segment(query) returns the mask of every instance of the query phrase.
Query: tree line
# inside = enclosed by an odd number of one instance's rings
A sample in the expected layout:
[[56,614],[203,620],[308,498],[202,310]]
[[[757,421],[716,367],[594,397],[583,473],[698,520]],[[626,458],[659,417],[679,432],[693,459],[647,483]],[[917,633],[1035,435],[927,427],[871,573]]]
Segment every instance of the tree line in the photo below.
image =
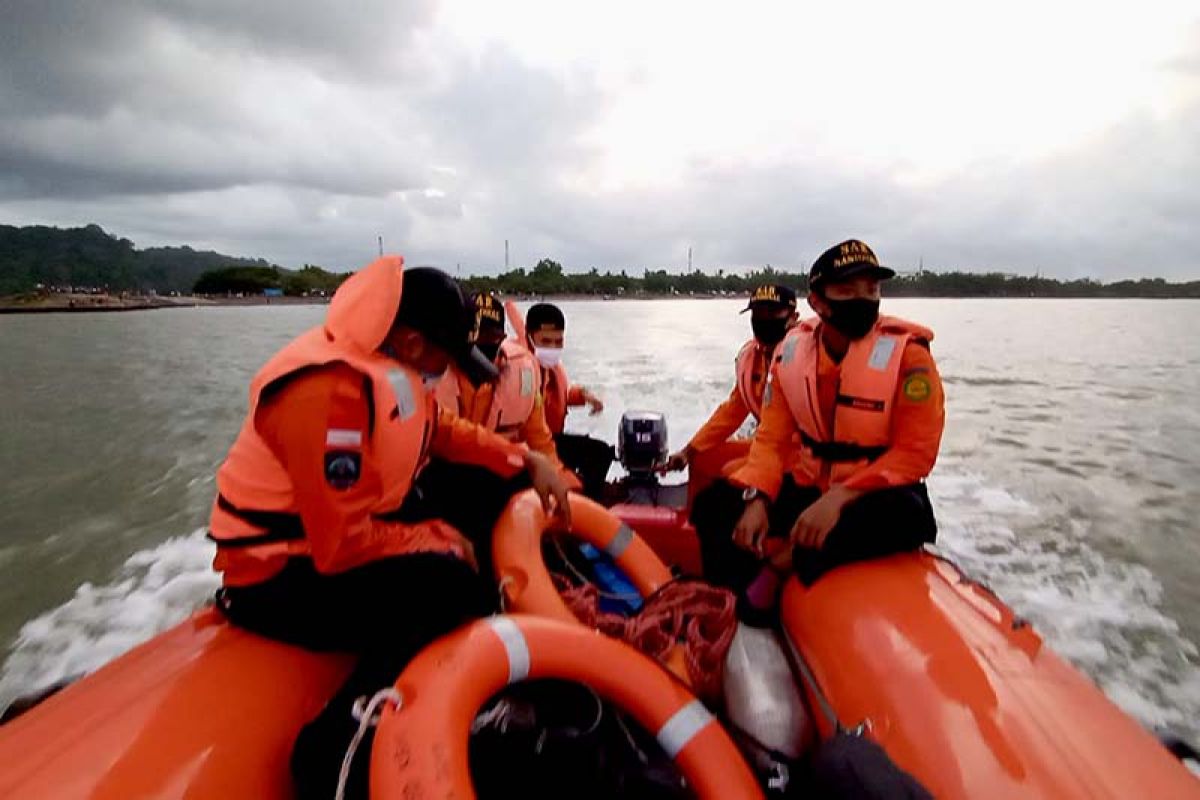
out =
[[[807,274],[775,270],[769,266],[746,273],[728,273],[720,269],[714,274],[699,271],[673,273],[663,270],[646,270],[643,276],[630,276],[626,271],[601,273],[595,268],[583,273],[566,273],[558,262],[544,258],[530,271],[520,268],[492,276],[472,276],[461,281],[471,291],[487,290],[520,295],[600,295],[604,296],[651,295],[655,296],[745,294],[764,283],[785,284],[801,292],[807,291]],[[1033,297],[1094,298],[1113,297],[1200,298],[1200,281],[1172,283],[1160,278],[1119,281],[1105,284],[1089,278],[1065,281],[1039,276],[1022,276],[1004,273],[942,272],[900,273],[887,284],[886,294],[893,297]]]
[[277,267],[234,267],[205,272],[193,286],[194,294],[211,295],[231,295],[235,294],[260,295],[273,290],[288,296],[330,296],[350,273],[333,273],[313,265],[307,265],[300,270],[292,271]]

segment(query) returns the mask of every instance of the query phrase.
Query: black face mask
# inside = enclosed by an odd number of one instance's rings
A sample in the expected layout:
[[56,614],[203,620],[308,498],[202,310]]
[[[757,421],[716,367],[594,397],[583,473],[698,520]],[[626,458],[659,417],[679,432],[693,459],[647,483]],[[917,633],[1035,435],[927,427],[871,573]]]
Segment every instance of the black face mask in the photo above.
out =
[[477,343],[476,346],[489,360],[494,362],[498,355],[501,344],[501,342],[496,342],[492,343]]
[[761,344],[768,347],[772,347],[780,342],[786,334],[789,320],[786,316],[778,318],[751,318],[751,326],[755,339]]
[[869,333],[878,319],[880,302],[878,299],[857,298],[844,300],[825,299],[831,310],[826,322],[852,340],[861,339]]

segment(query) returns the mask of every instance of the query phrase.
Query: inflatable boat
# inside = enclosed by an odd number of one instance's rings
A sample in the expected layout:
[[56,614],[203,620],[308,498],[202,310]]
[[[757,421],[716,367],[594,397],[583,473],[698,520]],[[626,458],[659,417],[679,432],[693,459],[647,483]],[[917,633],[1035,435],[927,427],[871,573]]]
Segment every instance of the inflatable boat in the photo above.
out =
[[[782,592],[778,632],[820,738],[851,731],[880,745],[893,762],[939,798],[1047,798],[1200,797],[1200,780],[1150,733],[1116,707],[1093,683],[1051,651],[1034,629],[985,587],[933,552],[920,552],[838,567],[807,588],[792,580]],[[348,656],[308,652],[241,632],[208,607],[0,727],[0,797],[234,797],[285,798],[292,795],[287,759],[296,734],[334,692],[353,664]],[[718,720],[676,679],[631,648],[581,626],[557,603],[537,547],[546,524],[534,495],[515,497],[497,528],[496,567],[508,609],[535,613],[484,620],[432,644],[396,681],[397,707],[384,710],[371,759],[373,797],[466,796],[472,791],[465,766],[470,721],[486,698],[509,682],[547,676],[580,681],[631,713],[657,740],[699,797],[755,797],[760,789]],[[699,570],[699,548],[683,504],[685,489],[647,482],[628,484],[603,507],[578,497],[576,535],[609,556],[644,597],[679,575]]]

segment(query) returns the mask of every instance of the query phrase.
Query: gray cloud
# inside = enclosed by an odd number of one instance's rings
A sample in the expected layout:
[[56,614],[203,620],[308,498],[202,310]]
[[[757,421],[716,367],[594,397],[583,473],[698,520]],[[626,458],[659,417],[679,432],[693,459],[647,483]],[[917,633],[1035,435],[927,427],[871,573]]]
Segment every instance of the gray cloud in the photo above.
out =
[[[847,173],[815,158],[769,163],[693,163],[672,189],[602,192],[569,182],[599,155],[581,143],[612,100],[586,70],[564,75],[533,67],[502,47],[471,53],[436,34],[434,3],[363,2],[352,13],[330,4],[117,0],[103,4],[10,0],[0,11],[0,222],[78,224],[94,221],[143,245],[185,243],[296,264],[354,268],[372,256],[379,233],[414,262],[492,272],[502,264],[504,238],[511,239],[517,264],[552,255],[573,268],[683,267],[689,245],[699,267],[804,266],[828,244],[851,235],[865,238],[896,266],[959,267],[1109,278],[1148,274],[1200,278],[1200,98],[1167,117],[1133,116],[1071,151],[1034,162],[1001,161],[971,165],[932,185],[912,186],[898,166]],[[1192,50],[1162,67],[1191,90],[1200,85],[1200,34]]]

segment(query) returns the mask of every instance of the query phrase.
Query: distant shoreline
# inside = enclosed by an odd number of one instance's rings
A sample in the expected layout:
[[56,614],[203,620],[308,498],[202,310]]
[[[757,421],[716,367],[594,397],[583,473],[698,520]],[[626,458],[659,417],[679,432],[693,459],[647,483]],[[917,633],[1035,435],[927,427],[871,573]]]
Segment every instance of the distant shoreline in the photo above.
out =
[[[34,299],[8,297],[0,298],[0,315],[79,313],[106,313],[144,311],[178,308],[222,307],[297,306],[328,305],[330,297],[267,297],[141,296],[121,298],[103,295],[51,295]],[[584,302],[678,300],[708,301],[713,300],[746,300],[742,295],[635,294],[615,295],[600,295],[579,293],[545,294],[503,293],[501,297],[521,302],[559,301],[566,302]],[[1156,296],[1134,295],[1099,297],[1075,296],[1056,297],[1048,296],[996,295],[967,294],[958,296],[936,295],[885,294],[885,299],[915,299],[938,300],[978,299],[1001,300],[1009,299],[1032,300],[1122,300],[1137,299],[1158,300],[1199,299],[1186,296]]]
[[257,296],[253,297],[153,296],[125,296],[78,294],[52,294],[38,297],[21,296],[0,298],[0,314],[105,313],[141,311],[180,308],[237,306],[318,305],[328,304],[330,298],[312,297],[273,297]]

